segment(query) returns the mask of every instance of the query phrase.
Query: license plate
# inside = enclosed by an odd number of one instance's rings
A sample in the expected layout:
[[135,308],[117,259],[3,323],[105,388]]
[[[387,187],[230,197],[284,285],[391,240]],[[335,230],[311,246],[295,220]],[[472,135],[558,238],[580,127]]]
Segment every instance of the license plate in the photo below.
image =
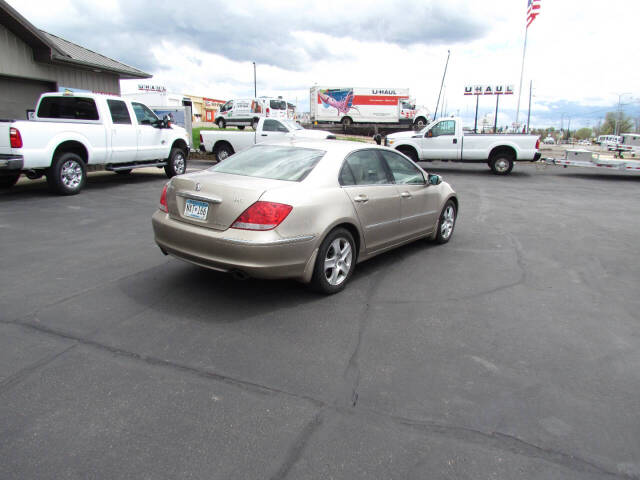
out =
[[208,203],[189,199],[186,200],[184,215],[187,217],[193,218],[201,220],[206,220],[208,212]]

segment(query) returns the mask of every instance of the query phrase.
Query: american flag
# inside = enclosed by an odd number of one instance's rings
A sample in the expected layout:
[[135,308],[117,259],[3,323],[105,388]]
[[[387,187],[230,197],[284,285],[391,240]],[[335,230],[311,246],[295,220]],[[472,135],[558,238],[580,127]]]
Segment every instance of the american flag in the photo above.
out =
[[531,24],[539,14],[541,0],[528,0],[527,19],[527,29]]

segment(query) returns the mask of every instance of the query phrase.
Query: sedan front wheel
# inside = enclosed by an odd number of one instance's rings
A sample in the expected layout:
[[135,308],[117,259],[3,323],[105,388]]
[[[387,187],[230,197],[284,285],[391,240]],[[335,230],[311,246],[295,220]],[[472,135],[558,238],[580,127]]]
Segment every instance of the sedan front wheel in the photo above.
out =
[[455,225],[457,213],[455,203],[450,199],[445,205],[441,213],[437,228],[436,243],[443,244],[448,242],[452,237]]
[[324,240],[319,249],[317,258],[311,283],[313,289],[322,293],[329,294],[334,294],[344,289],[355,268],[356,256],[355,243],[353,237],[349,231],[343,228],[339,228],[332,231]]

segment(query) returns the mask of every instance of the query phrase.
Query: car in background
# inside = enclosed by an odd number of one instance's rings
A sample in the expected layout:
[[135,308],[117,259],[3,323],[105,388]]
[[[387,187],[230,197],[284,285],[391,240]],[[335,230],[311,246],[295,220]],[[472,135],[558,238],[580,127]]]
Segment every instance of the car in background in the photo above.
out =
[[305,129],[298,123],[292,120],[284,119],[276,119],[261,117],[254,132],[247,132],[227,130],[201,130],[200,135],[200,151],[210,152],[216,156],[217,160],[221,161],[238,152],[257,144],[284,137],[293,138],[298,138],[302,137],[320,139],[335,138],[335,135],[327,131],[312,129]]
[[555,145],[556,141],[555,141],[554,137],[550,136],[546,136],[548,137],[544,138],[543,143],[546,144]]
[[155,240],[163,253],[214,270],[232,273],[235,277],[278,278],[294,278],[309,284],[317,291],[329,294],[342,290],[352,275],[356,264],[404,244],[426,238],[442,244],[451,240],[459,206],[456,192],[437,175],[429,175],[404,155],[391,149],[357,142],[329,140],[287,139],[273,143],[255,145],[206,170],[175,177],[163,188],[159,208],[152,217]]
[[287,102],[280,97],[276,98],[266,97],[260,97],[256,98],[236,99],[227,101],[216,115],[216,123],[220,129],[229,126],[236,126],[240,129],[244,129],[247,126],[252,126],[255,131],[257,127],[259,119],[263,117],[271,118],[284,119],[288,119],[287,108]]

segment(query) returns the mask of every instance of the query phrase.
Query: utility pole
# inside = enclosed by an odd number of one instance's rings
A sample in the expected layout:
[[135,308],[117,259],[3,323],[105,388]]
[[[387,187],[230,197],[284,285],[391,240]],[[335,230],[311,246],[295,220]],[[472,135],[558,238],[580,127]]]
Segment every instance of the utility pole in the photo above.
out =
[[448,63],[450,56],[450,50],[448,50],[448,54],[442,79],[441,86],[439,93],[437,104],[435,110],[434,117],[434,121],[437,117],[437,113],[441,95],[445,80],[448,64]]
[[254,97],[257,98],[257,91],[256,74],[256,64],[257,63],[253,62],[254,72]]
[[619,125],[619,121],[621,118],[622,111],[621,108],[621,100],[622,96],[632,94],[629,92],[624,92],[626,93],[616,94],[618,97],[617,115],[616,113],[615,124],[614,135],[619,135],[619,130],[618,132]]

